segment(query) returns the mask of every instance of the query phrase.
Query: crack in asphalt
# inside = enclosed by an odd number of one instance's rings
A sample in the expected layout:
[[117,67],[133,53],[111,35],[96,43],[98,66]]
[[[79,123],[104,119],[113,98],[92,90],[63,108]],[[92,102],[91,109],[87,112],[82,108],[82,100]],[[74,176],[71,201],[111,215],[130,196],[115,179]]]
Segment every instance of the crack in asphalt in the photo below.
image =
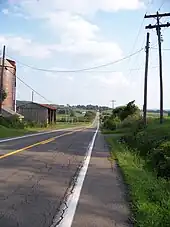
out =
[[73,191],[76,185],[78,177],[79,177],[79,174],[84,165],[84,163],[87,158],[89,148],[91,145],[91,143],[90,143],[86,151],[83,161],[81,161],[76,170],[72,178],[71,179],[67,189],[66,190],[66,191],[63,198],[60,202],[60,204],[57,210],[57,213],[53,220],[53,222],[51,226],[49,227],[55,227],[59,226],[59,225],[63,219],[64,217],[64,215],[67,209],[68,209],[68,204],[67,206],[69,196],[74,193],[73,192]]

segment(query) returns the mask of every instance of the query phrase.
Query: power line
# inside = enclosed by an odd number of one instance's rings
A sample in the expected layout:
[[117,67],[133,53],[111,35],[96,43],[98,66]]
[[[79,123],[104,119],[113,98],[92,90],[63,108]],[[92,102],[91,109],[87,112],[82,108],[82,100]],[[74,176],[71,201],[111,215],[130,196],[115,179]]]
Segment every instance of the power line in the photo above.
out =
[[[137,36],[134,43],[131,51],[133,52],[135,48],[137,42],[141,31],[144,23],[144,18],[142,18],[142,21],[138,31]],[[147,9],[146,10],[145,14],[147,14],[151,5],[153,5],[154,1],[155,0],[148,0],[148,2],[146,6]],[[131,72],[132,72],[130,68],[132,67],[130,67],[131,63],[131,58],[129,61],[129,72],[127,76],[130,77],[131,76]],[[145,45],[144,44],[144,38],[142,44],[141,46]],[[137,60],[139,56],[139,55],[138,53]]]
[[[29,64],[22,63],[22,62],[17,60],[16,62],[20,64],[21,65],[25,66],[34,70],[47,72],[58,73],[74,73],[86,71],[100,68],[106,67],[120,62],[130,58],[131,57],[137,54],[143,50],[143,48],[142,48],[137,51],[131,54],[124,57],[113,62],[111,62],[104,64],[100,65],[87,68],[80,69],[74,70],[53,70],[41,68],[36,67],[28,65]],[[13,58],[13,57],[8,56],[8,57]]]
[[158,10],[159,12],[163,6],[164,5],[166,0],[162,0],[162,2]]
[[[26,86],[38,95],[45,100],[50,103],[53,103],[47,99],[33,88],[25,82],[20,78],[17,76],[15,77],[20,81]],[[5,67],[5,69],[11,73],[12,74],[14,73],[12,72],[7,68],[9,67]]]
[[[166,51],[170,51],[170,48],[163,48],[162,50]],[[157,50],[158,48],[151,47],[151,49],[153,49]]]

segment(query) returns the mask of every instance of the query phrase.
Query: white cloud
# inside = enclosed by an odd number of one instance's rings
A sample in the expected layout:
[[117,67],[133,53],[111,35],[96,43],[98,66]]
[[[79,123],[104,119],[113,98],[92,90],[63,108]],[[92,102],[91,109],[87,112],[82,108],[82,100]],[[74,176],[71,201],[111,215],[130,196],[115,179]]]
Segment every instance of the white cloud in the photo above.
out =
[[100,72],[100,75],[93,76],[93,78],[96,82],[110,87],[111,86],[112,88],[116,87],[116,88],[124,86],[128,87],[130,84],[130,83],[127,79],[123,74],[122,72],[116,72],[112,73],[102,73],[102,76]]
[[0,35],[0,44],[2,45],[6,45],[8,49],[12,51],[17,53],[22,56],[27,56],[41,59],[46,58],[51,56],[51,52],[52,46],[50,49],[50,46],[37,43],[34,42],[30,39],[26,39],[22,37],[18,36],[6,35]]
[[[6,40],[8,48],[9,48],[23,56],[32,56],[38,58],[45,58],[53,56],[57,57],[61,55],[66,57],[67,61],[69,59],[77,59],[77,64],[71,67],[76,69],[111,62],[123,57],[123,52],[120,46],[114,41],[108,41],[106,35],[102,33],[101,28],[95,24],[91,15],[95,16],[96,12],[100,11],[109,12],[115,12],[121,10],[134,10],[142,7],[145,5],[139,0],[58,0],[50,0],[50,3],[46,0],[35,1],[31,0],[23,0],[11,5],[10,11],[18,15],[23,15],[24,18],[30,17],[33,21],[36,20],[42,24],[46,32],[48,31],[57,38],[58,42],[45,45],[34,42],[30,39],[24,39],[23,37],[7,36],[6,37],[0,36],[0,44]],[[63,91],[59,91],[61,87],[65,86],[68,93],[67,98],[74,99],[74,96],[78,97],[77,94],[83,93],[86,100],[88,97],[92,98],[94,94],[94,90],[100,95],[102,90],[105,101],[109,96],[114,95],[126,88],[128,90],[130,86],[129,82],[121,71],[116,73],[101,73],[95,76],[90,75],[90,73],[76,74],[68,74],[44,73],[43,75],[53,78],[51,81],[57,77],[58,83],[51,82],[51,86],[55,86],[59,94],[62,95]],[[76,89],[70,89],[70,84],[73,80]],[[65,70],[70,70],[63,64],[64,69],[54,68],[52,69]],[[87,91],[92,93],[88,96],[87,92]],[[100,92],[99,88],[103,88]]]
[[3,14],[8,15],[9,14],[9,10],[7,9],[3,9],[2,12]]
[[79,15],[71,14],[65,11],[61,11],[63,12],[51,13],[50,12],[47,16],[48,18],[48,22],[52,29],[56,31],[56,33],[60,34],[61,39],[68,40],[71,42],[74,42],[82,40],[87,40],[96,38],[97,33],[100,31],[99,27],[96,25],[89,22]]
[[121,57],[122,53],[121,49],[117,44],[113,42],[109,42],[102,38],[100,32],[100,28],[96,25],[84,19],[82,16],[68,13],[69,12],[60,12],[56,14],[53,13],[48,15],[49,17],[49,24],[55,32],[59,36],[61,41],[55,48],[58,52],[63,52],[75,55],[86,56],[89,61],[96,62],[100,62],[113,61]]
[[40,17],[43,17],[47,11],[60,11],[58,10],[79,14],[85,15],[90,14],[94,14],[98,11],[113,12],[120,10],[133,10],[138,9],[142,7],[144,7],[144,1],[142,0],[112,0],[60,0],[50,0],[50,5],[47,0],[36,1],[28,0],[23,0],[21,1],[16,1],[15,3],[20,6],[20,9],[32,15]]
[[[101,35],[99,27],[88,20],[84,16],[84,11],[87,14],[92,12],[94,13],[99,10],[108,11],[114,11],[120,9],[134,9],[142,6],[139,0],[129,0],[127,4],[127,0],[113,1],[115,0],[98,0],[100,1],[92,0],[94,1],[86,0],[74,0],[70,1],[66,0],[51,0],[49,5],[47,0],[36,1],[28,0],[22,0],[17,3],[12,5],[16,14],[20,14],[23,13],[24,17],[26,17],[26,13],[35,19],[35,18],[42,19],[42,23],[49,28],[50,28],[54,35],[56,35],[60,41],[59,43],[50,45],[54,48],[51,48],[43,45],[36,44],[34,47],[39,51],[33,51],[38,58],[42,56],[46,57],[50,55],[50,50],[48,49],[53,49],[53,51],[60,52],[67,54],[84,58],[84,56],[87,60],[87,64],[91,63],[92,66],[94,64],[105,63],[108,61],[113,61],[117,59],[122,57],[122,51],[118,44],[113,42],[109,42]],[[27,39],[22,46],[22,52],[32,55],[30,48],[27,51],[27,43],[31,41]],[[21,45],[15,47],[21,49]],[[23,44],[23,40],[22,40],[21,44]]]

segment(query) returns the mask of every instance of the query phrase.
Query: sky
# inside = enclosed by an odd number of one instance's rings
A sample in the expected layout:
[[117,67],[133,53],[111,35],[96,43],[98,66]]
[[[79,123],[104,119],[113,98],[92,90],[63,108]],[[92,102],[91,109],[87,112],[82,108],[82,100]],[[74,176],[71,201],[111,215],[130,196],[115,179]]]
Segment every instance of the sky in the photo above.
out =
[[[6,56],[16,61],[17,67],[17,76],[39,93],[46,98],[46,100],[34,93],[34,101],[43,103],[68,104],[72,105],[79,104],[93,104],[111,106],[111,100],[116,100],[116,105],[119,106],[133,100],[142,108],[143,102],[143,89],[144,75],[145,53],[144,49],[146,41],[146,25],[156,23],[155,19],[144,19],[145,13],[153,14],[161,7],[160,12],[166,12],[170,11],[170,4],[168,0],[47,0],[0,0],[0,19],[1,23],[0,36],[0,41],[1,47],[6,44]],[[156,49],[151,48],[150,53],[148,83],[148,108],[159,108],[159,80],[157,38],[155,30],[150,30],[151,37],[150,45]],[[170,40],[170,28],[162,29],[163,41],[162,45],[163,51],[164,109],[170,109],[170,78],[169,73],[170,69],[170,65],[168,60],[170,56],[170,45],[168,41]],[[17,99],[24,100],[31,100],[31,89],[24,85],[21,81],[17,80]],[[59,71],[74,71],[108,64],[106,63],[115,63],[107,66],[86,71],[72,72],[56,72]],[[125,58],[130,55],[134,55],[117,63],[113,62],[120,59]],[[162,18],[161,22],[170,21],[170,17]],[[48,71],[36,70],[32,68],[43,69]]]

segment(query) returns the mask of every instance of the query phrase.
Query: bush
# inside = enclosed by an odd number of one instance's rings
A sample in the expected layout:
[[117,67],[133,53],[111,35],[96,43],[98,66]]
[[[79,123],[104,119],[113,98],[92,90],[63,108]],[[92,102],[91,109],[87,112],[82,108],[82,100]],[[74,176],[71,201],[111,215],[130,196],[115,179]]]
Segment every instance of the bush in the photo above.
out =
[[120,120],[117,118],[109,118],[105,120],[103,124],[103,126],[105,129],[114,130],[117,128],[120,123]]
[[16,116],[13,116],[9,117],[0,117],[0,125],[2,125],[8,128],[16,128],[23,129],[24,127],[24,123]]
[[2,93],[2,101],[4,101],[7,97],[7,93],[3,88]]
[[170,141],[166,141],[162,143],[161,143],[159,147],[165,156],[166,155],[168,157],[170,157]]
[[130,115],[122,121],[120,127],[125,128],[129,127],[133,127],[136,126],[137,127],[140,123],[142,126],[143,122],[140,120],[139,122],[140,117],[139,119],[139,116],[134,114],[135,115]]
[[115,130],[116,128],[116,122],[114,122],[114,120],[110,118],[106,120],[105,119],[103,126],[105,129]]
[[166,158],[164,162],[162,162],[159,164],[157,172],[158,172],[157,176],[160,177],[167,179],[167,180],[170,179],[170,158]]
[[157,120],[153,119],[155,120],[148,120],[150,121],[146,128],[145,125],[144,127],[142,120],[133,121],[135,122],[128,126],[131,128],[131,132],[127,135],[121,138],[121,142],[122,142],[126,143],[129,147],[136,151],[143,157],[144,157],[147,162],[151,168],[155,170],[157,172],[157,176],[166,178],[166,179],[170,178],[170,138],[169,125],[163,125],[157,124]]

